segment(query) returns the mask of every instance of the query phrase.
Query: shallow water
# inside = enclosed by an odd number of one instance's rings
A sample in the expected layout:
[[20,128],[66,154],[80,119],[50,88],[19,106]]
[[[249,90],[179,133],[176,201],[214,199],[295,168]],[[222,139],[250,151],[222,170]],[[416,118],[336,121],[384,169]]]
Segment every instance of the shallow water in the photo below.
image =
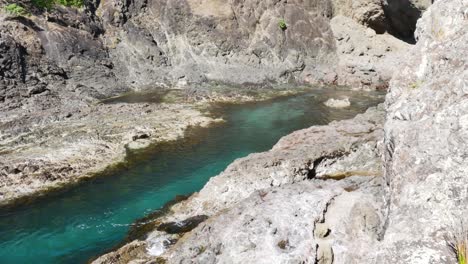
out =
[[[295,130],[314,125],[326,124],[331,121],[350,118],[383,100],[382,94],[338,91],[328,89],[306,94],[258,103],[242,105],[227,105],[217,108],[216,112],[223,116],[227,122],[207,129],[195,129],[188,133],[188,138],[172,143],[164,144],[151,151],[145,151],[145,158],[141,160],[141,154],[129,159],[133,165],[105,177],[99,177],[81,184],[69,190],[11,209],[0,209],[0,263],[84,263],[94,256],[104,253],[121,242],[133,221],[159,208],[179,194],[187,194],[200,190],[210,177],[217,175],[234,159],[245,156],[250,153],[268,150],[283,136]],[[337,94],[350,96],[352,104],[350,108],[340,109],[332,109],[324,106],[323,102],[331,96],[335,98]]]

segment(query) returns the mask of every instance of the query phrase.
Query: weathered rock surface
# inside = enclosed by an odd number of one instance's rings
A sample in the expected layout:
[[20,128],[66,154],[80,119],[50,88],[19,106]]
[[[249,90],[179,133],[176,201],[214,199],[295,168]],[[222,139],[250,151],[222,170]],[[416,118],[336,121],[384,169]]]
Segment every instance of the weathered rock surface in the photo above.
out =
[[352,19],[361,24],[373,29],[380,34],[387,32],[391,26],[388,22],[383,6],[383,1],[377,0],[332,0],[334,13],[336,15],[346,16]]
[[433,0],[386,0],[382,1],[385,14],[391,26],[390,30],[396,35],[411,42],[414,38],[413,34],[416,28],[416,24],[417,20],[421,17],[422,13],[430,6]]
[[[108,52],[114,60],[117,68],[122,72],[122,82],[133,81],[130,85],[140,87],[147,84],[162,83],[175,83],[179,85],[210,80],[231,83],[262,83],[270,81],[285,82],[299,73],[308,65],[324,64],[331,59],[334,49],[334,38],[328,22],[331,10],[326,1],[260,1],[178,0],[174,1],[157,0],[146,3],[138,0],[128,6],[120,7],[113,0],[99,6],[96,13],[102,18],[106,33],[104,41],[112,44]],[[115,19],[115,13],[122,13],[122,8],[130,9],[145,5],[141,12],[130,14],[128,18]],[[287,22],[287,29],[283,30],[277,25],[282,18]]]
[[[375,213],[374,193],[379,191],[381,178],[352,177],[343,181],[307,181],[256,192],[227,211],[213,217],[189,234],[185,236],[166,254],[169,263],[313,263],[317,260],[321,263],[349,263],[350,255],[359,255],[364,247],[371,245],[373,230],[379,228],[381,217]],[[353,248],[340,249],[337,244],[349,245],[353,243],[360,244]],[[357,191],[350,187],[364,185],[368,185],[362,190]]]
[[385,125],[385,141],[386,149],[385,162],[388,203],[387,226],[378,262],[417,263],[455,263],[453,256],[447,248],[444,236],[459,229],[466,216],[466,209],[468,204],[466,186],[468,182],[467,173],[467,128],[468,102],[466,96],[468,89],[468,0],[437,1],[418,22],[417,36],[418,42],[405,66],[392,80],[390,92],[386,98],[387,114],[387,121]]
[[[45,15],[43,10],[38,10],[25,1],[19,2],[35,12],[30,17],[17,17],[1,12],[0,38],[4,44],[4,72],[2,76],[1,99],[12,107],[19,107],[29,94],[80,92],[86,96],[106,97],[131,89],[144,89],[174,85],[185,87],[190,84],[210,81],[239,84],[248,83],[291,82],[316,82],[334,83],[336,78],[334,68],[337,58],[335,35],[330,26],[330,18],[346,12],[334,12],[331,1],[253,1],[183,0],[171,1],[161,0],[145,1],[141,0],[126,2],[114,0],[98,2],[89,1],[83,11],[72,8],[57,8]],[[277,25],[283,18],[287,25],[286,29],[282,29]]]
[[387,0],[383,1],[377,0],[332,0],[334,14],[346,16],[353,19],[359,23],[373,29],[379,34],[387,32],[400,38],[410,42],[414,42],[413,34],[416,28],[416,22],[421,15],[431,4],[432,0]]
[[[212,217],[191,232],[179,238],[161,231],[149,234],[144,246],[149,250],[145,253],[140,252],[134,259],[149,260],[155,257],[147,253],[156,253],[171,263],[207,263],[245,261],[259,263],[279,262],[289,260],[313,262],[315,258],[322,255],[330,259],[331,244],[360,240],[370,244],[383,220],[377,209],[382,201],[375,200],[382,181],[379,146],[377,139],[382,138],[383,111],[380,107],[369,110],[353,119],[332,123],[328,126],[313,127],[295,132],[283,138],[268,152],[253,154],[234,162],[221,174],[212,178],[200,192],[173,206],[169,214],[158,220],[163,223],[181,221],[197,215],[207,215]],[[126,263],[118,261],[118,256],[128,249],[126,245],[122,249],[99,258],[95,263]],[[347,250],[336,248],[335,258],[348,259]],[[174,246],[167,244],[169,239],[180,239]],[[345,225],[339,219],[356,219]],[[352,231],[357,226],[367,226],[359,232]],[[330,232],[319,232],[319,227],[334,230]],[[328,214],[333,215],[328,222]],[[360,254],[356,248],[353,253]]]
[[[205,126],[214,120],[187,105],[128,104],[127,103],[92,106],[84,105],[79,111],[61,113],[65,117],[42,123],[39,118],[47,118],[49,111],[44,111],[40,117],[28,117],[37,119],[30,120],[20,111],[10,116],[0,115],[0,142],[0,204],[9,202],[14,199],[43,191],[90,176],[104,169],[108,166],[123,161],[126,155],[127,149],[136,149],[147,146],[149,141],[154,142],[174,140],[184,135],[185,129],[189,126]],[[30,127],[20,127],[15,124],[15,119],[22,119]]]
[[337,42],[337,52],[339,59],[337,65],[337,70],[338,74],[337,83],[355,88],[375,88],[386,89],[394,71],[399,67],[410,45],[388,34],[377,34],[373,29],[364,27],[351,19],[343,16],[336,16],[331,21],[331,26]]

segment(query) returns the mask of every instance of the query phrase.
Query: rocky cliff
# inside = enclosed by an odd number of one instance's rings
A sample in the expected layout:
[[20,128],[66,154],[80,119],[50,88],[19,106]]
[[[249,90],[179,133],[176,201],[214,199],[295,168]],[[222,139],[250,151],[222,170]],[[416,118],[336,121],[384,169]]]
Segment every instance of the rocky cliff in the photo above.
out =
[[387,217],[381,256],[384,260],[396,259],[408,263],[453,263],[450,253],[447,249],[444,237],[459,230],[463,225],[467,203],[466,183],[467,158],[466,118],[468,107],[466,96],[468,85],[468,0],[460,1],[439,1],[419,20],[416,35],[418,43],[411,53],[411,58],[392,80],[390,92],[386,99],[387,116],[385,126],[385,179],[387,183]]
[[[17,1],[31,13],[27,16],[20,16],[3,11],[1,17],[2,47],[3,51],[1,101],[8,101],[20,94],[24,97],[49,91],[75,91],[94,97],[108,96],[130,89],[140,89],[198,83],[213,81],[234,84],[280,82],[320,82],[333,83],[340,77],[340,70],[335,67],[341,54],[336,52],[340,45],[329,20],[339,15],[344,15],[365,26],[369,26],[379,34],[389,32],[403,39],[407,34],[398,34],[389,29],[379,29],[368,21],[375,19],[373,13],[378,12],[384,21],[403,15],[385,11],[395,4],[373,6],[371,0],[359,1],[360,11],[354,11],[354,1],[281,1],[256,1],[252,0],[234,1],[203,0],[151,1],[144,0],[126,1],[86,1],[83,9],[58,7],[49,11],[36,7],[28,1]],[[412,2],[397,4],[396,10],[414,9],[413,18],[402,31],[413,32],[416,19],[426,5],[416,7]],[[381,56],[392,53],[393,45],[385,46],[368,43],[366,49],[382,48]],[[374,86],[367,83],[354,83],[355,86]],[[278,25],[282,20],[285,24],[283,29]],[[359,51],[367,55],[367,50],[363,48]]]
[[142,239],[133,241],[116,251],[100,257],[95,263],[260,263],[456,263],[455,256],[447,245],[447,237],[461,229],[468,204],[466,189],[466,129],[468,74],[468,0],[447,0],[435,2],[418,22],[416,33],[417,44],[411,49],[409,58],[393,77],[385,104],[353,119],[298,131],[282,139],[268,152],[250,155],[233,163],[220,175],[211,179],[199,193],[172,207],[169,213],[150,224],[155,230]]
[[[211,87],[223,84],[236,87],[233,100],[247,88],[269,87],[284,83],[315,85],[345,85],[355,89],[387,88],[389,79],[410,46],[405,40],[406,36],[389,24],[390,19],[400,16],[400,12],[389,12],[390,5],[396,5],[400,11],[407,7],[421,12],[428,6],[414,1],[374,5],[371,0],[359,0],[359,11],[354,12],[355,1],[326,0],[263,1],[249,0],[179,0],[85,1],[82,8],[67,7],[58,5],[51,9],[44,9],[28,0],[11,1],[3,0],[0,17],[0,204],[25,195],[37,193],[91,175],[107,166],[123,160],[127,144],[144,146],[151,142],[178,138],[188,125],[206,125],[211,121],[193,107],[193,101],[209,99],[224,100],[224,96],[219,94],[213,96]],[[164,104],[160,106],[144,103],[102,105],[101,99],[132,91],[161,91],[179,88],[179,104]],[[13,3],[24,8],[24,13],[20,14],[8,11],[6,5]],[[383,19],[389,26],[381,30],[369,21]],[[404,23],[411,31],[415,21]],[[143,143],[134,142],[143,138]]]

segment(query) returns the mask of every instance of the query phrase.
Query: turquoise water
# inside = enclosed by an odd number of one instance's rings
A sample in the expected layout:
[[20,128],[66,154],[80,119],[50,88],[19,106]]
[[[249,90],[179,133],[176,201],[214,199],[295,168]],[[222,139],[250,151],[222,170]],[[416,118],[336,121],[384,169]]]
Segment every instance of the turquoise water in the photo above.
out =
[[[133,221],[159,208],[179,194],[187,194],[200,190],[210,177],[217,175],[233,160],[253,152],[269,150],[279,138],[295,130],[318,124],[326,124],[333,120],[350,118],[383,100],[375,94],[362,93],[340,92],[328,90],[320,90],[313,93],[254,104],[224,106],[216,110],[227,122],[211,128],[193,130],[186,139],[163,145],[155,151],[146,153],[146,158],[134,161],[132,166],[108,176],[95,178],[64,192],[58,193],[12,209],[0,209],[0,263],[6,264],[13,263],[85,263],[94,256],[104,253],[121,242]],[[331,93],[347,94],[351,99],[353,107],[346,109],[329,109],[322,104]]]

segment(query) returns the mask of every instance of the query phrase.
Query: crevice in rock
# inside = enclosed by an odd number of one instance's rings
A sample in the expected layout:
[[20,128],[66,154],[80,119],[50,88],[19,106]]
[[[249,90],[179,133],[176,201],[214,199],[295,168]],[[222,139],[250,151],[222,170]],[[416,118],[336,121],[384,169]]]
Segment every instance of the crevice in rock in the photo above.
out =
[[[385,237],[386,230],[388,229],[389,224],[390,208],[390,204],[388,204],[385,209],[386,209],[385,216],[385,220],[382,226],[382,229],[377,234],[377,241],[383,241]],[[386,202],[390,203],[390,199]]]
[[340,196],[339,195],[336,195],[332,196],[326,204],[324,210],[322,212],[322,216],[320,220],[318,220],[318,223],[325,223],[326,219],[326,214],[328,211],[328,210],[332,204],[336,197]]
[[385,147],[384,158],[384,165],[385,163],[384,172],[384,179],[385,181],[384,194],[385,206],[384,204],[385,215],[385,219],[380,231],[377,235],[377,241],[381,241],[384,239],[386,231],[388,227],[391,208],[391,202],[392,196],[390,188],[391,170],[387,165],[392,164],[394,152],[395,152],[395,140],[393,136],[389,135],[389,136],[385,135],[384,140]]
[[334,201],[339,194],[335,195],[328,200],[322,212],[322,216],[317,220],[315,221],[313,231],[313,235],[316,241],[317,241],[315,249],[315,257],[314,264],[332,264],[334,261],[334,256],[333,249],[329,243],[328,238],[332,231],[328,226],[326,222],[326,215],[330,207]]
[[313,165],[312,169],[310,169],[307,175],[307,179],[312,179],[316,178],[316,170],[319,165],[325,158],[325,156],[323,156],[313,161]]
[[27,51],[26,48],[21,45],[18,45],[18,53],[19,63],[20,69],[19,69],[21,81],[24,83],[26,82],[27,68],[27,64],[26,60],[25,55],[27,55]]
[[[391,204],[392,196],[388,180],[385,181],[387,181],[387,185],[384,189],[384,198],[383,198],[385,202],[383,210],[384,210],[385,215],[384,217],[385,219],[381,228],[377,235],[377,240],[380,241],[384,240],[385,236],[387,230],[389,225],[389,221],[391,210]],[[387,179],[389,171],[385,172],[386,176],[385,176]]]
[[22,16],[17,16],[19,17],[8,17],[4,20],[9,21],[14,21],[19,23],[23,25],[32,29],[37,32],[42,31],[44,30],[31,20],[27,18]]
[[349,152],[339,151],[337,152],[335,152],[328,155],[322,156],[314,160],[312,166],[313,164],[312,168],[310,168],[307,174],[307,179],[313,179],[317,177],[317,171],[316,171],[318,167],[324,160],[329,159],[334,159],[342,157],[346,155],[349,155]]

